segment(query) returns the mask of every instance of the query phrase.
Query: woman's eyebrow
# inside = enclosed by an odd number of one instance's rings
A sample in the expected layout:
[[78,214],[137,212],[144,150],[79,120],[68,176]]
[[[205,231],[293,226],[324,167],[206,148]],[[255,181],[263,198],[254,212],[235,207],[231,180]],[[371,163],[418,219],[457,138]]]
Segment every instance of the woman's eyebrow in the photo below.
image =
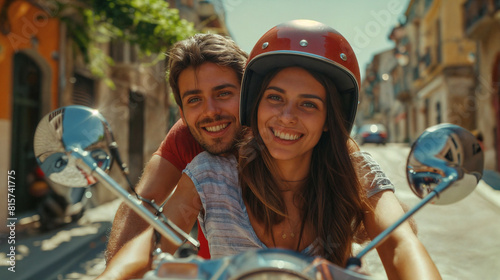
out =
[[299,96],[302,98],[308,98],[317,99],[324,103],[326,102],[323,99],[317,95],[313,94],[300,94]]
[[[300,94],[299,97],[304,98],[308,98],[317,99],[324,103],[325,102],[322,98],[317,95],[313,94],[309,94],[305,93],[304,94]],[[272,90],[285,94],[285,90],[281,88],[274,86],[270,86],[265,90]]]
[[267,90],[273,90],[277,91],[281,93],[285,93],[285,91],[281,88],[274,86],[269,86],[269,87],[265,89]]

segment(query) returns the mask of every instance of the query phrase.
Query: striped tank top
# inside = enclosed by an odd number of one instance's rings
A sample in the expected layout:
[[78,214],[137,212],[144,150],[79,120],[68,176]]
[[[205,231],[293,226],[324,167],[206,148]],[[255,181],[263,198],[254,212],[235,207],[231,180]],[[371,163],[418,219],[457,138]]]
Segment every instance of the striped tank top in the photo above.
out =
[[[189,165],[182,171],[191,178],[201,199],[202,209],[198,217],[199,224],[209,244],[210,253],[212,258],[219,258],[224,256],[235,255],[253,249],[262,249],[267,247],[257,236],[250,222],[246,207],[243,200],[241,189],[238,182],[237,161],[236,157],[232,155],[226,157],[210,155],[207,151],[197,155]],[[370,196],[387,189],[394,191],[393,185],[370,155],[365,152],[357,152],[350,155],[356,168],[361,183],[367,190],[367,195]],[[312,255],[314,248],[313,243],[300,252],[307,255]]]

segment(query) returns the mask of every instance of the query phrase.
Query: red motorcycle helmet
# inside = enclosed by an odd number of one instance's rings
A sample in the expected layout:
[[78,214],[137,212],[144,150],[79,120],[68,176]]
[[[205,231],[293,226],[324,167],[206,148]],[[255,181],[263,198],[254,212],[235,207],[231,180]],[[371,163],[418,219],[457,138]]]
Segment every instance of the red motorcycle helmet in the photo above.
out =
[[341,97],[343,112],[345,118],[347,131],[350,133],[357,109],[360,80],[360,74],[358,62],[353,50],[345,38],[333,28],[319,22],[311,20],[293,20],[276,26],[263,35],[255,45],[249,56],[242,81],[240,104],[240,121],[242,125],[250,125],[252,107],[258,95],[263,79],[267,73],[276,68],[298,66],[321,73],[332,79]]

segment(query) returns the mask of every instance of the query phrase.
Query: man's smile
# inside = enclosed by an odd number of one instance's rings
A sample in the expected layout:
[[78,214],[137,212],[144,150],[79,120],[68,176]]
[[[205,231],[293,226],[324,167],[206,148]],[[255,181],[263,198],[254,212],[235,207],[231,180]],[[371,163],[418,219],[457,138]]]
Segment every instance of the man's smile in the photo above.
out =
[[216,125],[212,126],[210,126],[202,127],[206,130],[210,132],[218,132],[226,128],[229,124],[230,123],[225,123],[223,124]]

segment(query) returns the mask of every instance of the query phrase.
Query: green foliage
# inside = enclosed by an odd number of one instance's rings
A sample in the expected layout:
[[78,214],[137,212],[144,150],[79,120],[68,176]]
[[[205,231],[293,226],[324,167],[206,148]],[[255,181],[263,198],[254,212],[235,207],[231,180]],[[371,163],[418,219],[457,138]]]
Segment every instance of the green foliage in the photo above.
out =
[[176,42],[194,34],[195,32],[193,25],[185,20],[179,18],[178,9],[172,9],[168,7],[168,3],[163,0],[94,0],[92,3],[95,21],[102,24],[103,29],[98,32],[110,33],[118,37],[138,45],[141,51],[148,55],[165,51],[171,45]]
[[126,41],[138,46],[141,53],[147,56],[155,54],[162,55],[172,45],[176,42],[191,36],[196,32],[192,23],[180,18],[177,9],[169,8],[168,3],[163,0],[105,0],[75,1],[55,0],[56,10],[56,17],[67,24],[68,32],[93,74],[103,78],[105,66],[113,63],[111,58],[105,55],[98,45],[116,39]]

